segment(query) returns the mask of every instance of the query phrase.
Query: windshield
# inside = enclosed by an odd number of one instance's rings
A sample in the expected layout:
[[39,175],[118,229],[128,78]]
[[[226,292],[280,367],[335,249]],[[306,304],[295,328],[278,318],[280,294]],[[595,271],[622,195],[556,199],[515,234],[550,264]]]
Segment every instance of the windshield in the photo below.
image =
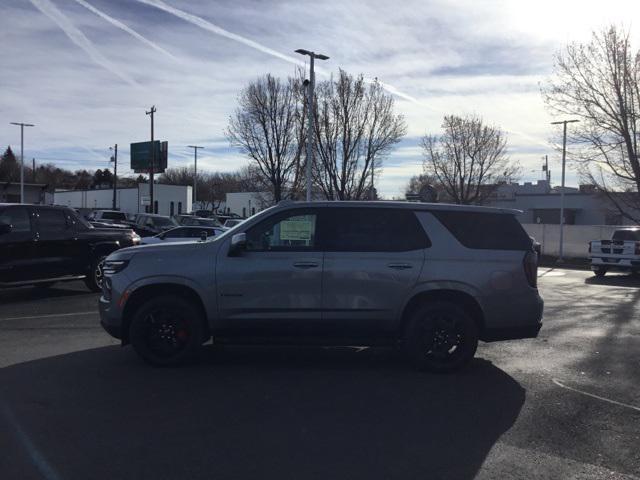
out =
[[614,241],[636,241],[640,240],[640,230],[618,230],[614,232],[612,239]]

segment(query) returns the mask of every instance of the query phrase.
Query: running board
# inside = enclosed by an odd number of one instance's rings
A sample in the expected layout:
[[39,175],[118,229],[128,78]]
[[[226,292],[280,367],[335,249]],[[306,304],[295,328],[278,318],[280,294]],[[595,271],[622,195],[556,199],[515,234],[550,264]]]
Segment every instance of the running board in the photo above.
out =
[[67,276],[43,279],[24,281],[18,282],[0,282],[0,287],[14,287],[31,285],[35,285],[43,283],[58,282],[81,280],[86,278],[86,275],[77,275],[75,276]]

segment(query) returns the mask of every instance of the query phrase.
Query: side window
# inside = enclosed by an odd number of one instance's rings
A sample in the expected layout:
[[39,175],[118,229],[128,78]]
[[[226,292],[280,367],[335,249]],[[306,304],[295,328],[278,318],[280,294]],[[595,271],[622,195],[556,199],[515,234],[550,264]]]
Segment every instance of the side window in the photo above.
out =
[[39,209],[38,214],[38,222],[40,233],[50,233],[63,232],[67,230],[68,226],[64,212],[58,209]]
[[145,222],[146,226],[150,227],[154,227],[155,225],[153,217],[148,217]]
[[323,231],[327,251],[360,252],[395,252],[416,250],[431,247],[431,242],[416,217],[413,211],[405,209],[373,208],[337,208],[329,209],[327,213],[326,226]]
[[0,212],[0,223],[11,225],[12,228],[11,233],[26,233],[31,231],[30,219],[28,210],[23,207],[10,207]]
[[248,251],[301,251],[314,250],[316,245],[316,229],[317,217],[316,213],[291,211],[276,215],[263,221],[246,232]]
[[180,228],[176,228],[169,231],[166,235],[166,237],[171,238],[182,238],[188,236],[188,229]]

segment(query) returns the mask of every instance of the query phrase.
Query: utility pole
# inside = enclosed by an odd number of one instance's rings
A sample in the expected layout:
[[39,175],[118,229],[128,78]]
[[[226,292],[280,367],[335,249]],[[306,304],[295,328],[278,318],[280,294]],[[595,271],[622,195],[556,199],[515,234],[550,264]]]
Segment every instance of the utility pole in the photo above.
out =
[[35,158],[32,158],[32,183],[36,183],[36,173],[35,162]]
[[314,59],[326,60],[330,58],[323,54],[319,54],[303,49],[299,49],[294,51],[302,55],[306,55],[310,57],[310,74],[309,81],[307,85],[308,123],[306,153],[306,201],[310,203],[311,199],[312,180],[311,182],[313,160],[315,151],[313,142],[314,128],[314,113],[313,109],[314,105],[313,99],[314,99],[315,80]]
[[112,207],[115,211],[117,207],[117,163],[118,147],[116,143],[113,148],[114,154],[111,159],[114,163],[113,187],[113,198]]
[[192,145],[187,146],[194,149],[194,179],[193,192],[192,209],[193,211],[193,206],[197,201],[197,157],[198,149],[202,149],[205,147],[200,146]]
[[150,201],[151,213],[155,213],[154,202],[154,177],[155,155],[154,132],[154,115],[157,109],[156,109],[155,105],[151,107],[150,111],[146,112],[147,115],[150,115],[151,123],[151,161],[149,171],[149,185]]
[[561,196],[560,219],[560,230],[559,253],[558,263],[562,263],[564,261],[563,256],[563,240],[564,218],[564,203],[565,177],[566,155],[566,148],[567,126],[568,123],[572,123],[579,122],[579,120],[565,120],[550,123],[554,125],[563,124],[563,140],[562,161],[561,184]]
[[372,185],[371,183],[371,187],[370,200],[373,201],[375,200],[374,177],[375,179],[375,160],[372,159],[371,179]]
[[21,122],[10,122],[10,124],[20,126],[21,128],[21,152],[20,157],[21,161],[20,178],[20,202],[25,204],[24,197],[24,127],[34,127],[34,124],[29,124]]

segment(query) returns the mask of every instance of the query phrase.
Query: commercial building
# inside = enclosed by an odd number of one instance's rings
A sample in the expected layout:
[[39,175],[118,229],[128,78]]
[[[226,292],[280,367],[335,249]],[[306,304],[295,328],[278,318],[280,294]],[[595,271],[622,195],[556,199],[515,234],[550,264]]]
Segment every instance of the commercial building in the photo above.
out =
[[[524,212],[519,218],[523,224],[560,224],[561,195],[559,187],[551,188],[546,180],[540,180],[536,183],[512,184],[500,185],[489,199],[483,203],[488,206],[518,209]],[[564,209],[565,225],[615,225],[628,224],[629,220],[624,217],[612,202],[592,185],[582,185],[578,188],[565,187],[564,194]],[[635,215],[640,216],[640,212],[635,211]],[[616,196],[628,195],[620,193]]]
[[[188,213],[192,211],[192,186],[154,184],[154,204],[153,212],[164,215],[171,215],[183,213]],[[73,208],[84,209],[111,209],[113,205],[113,189],[96,189],[94,190],[70,190],[54,192],[53,202],[57,205],[65,205]],[[140,183],[137,187],[127,188],[117,188],[116,193],[116,208],[121,211],[132,214],[139,213],[151,212],[149,189],[149,183]]]
[[[49,204],[53,202],[53,198],[51,194],[46,191],[47,185],[45,184],[29,183],[24,183],[24,198],[25,203],[34,204]],[[20,203],[20,182],[2,182],[0,185],[0,203]]]

